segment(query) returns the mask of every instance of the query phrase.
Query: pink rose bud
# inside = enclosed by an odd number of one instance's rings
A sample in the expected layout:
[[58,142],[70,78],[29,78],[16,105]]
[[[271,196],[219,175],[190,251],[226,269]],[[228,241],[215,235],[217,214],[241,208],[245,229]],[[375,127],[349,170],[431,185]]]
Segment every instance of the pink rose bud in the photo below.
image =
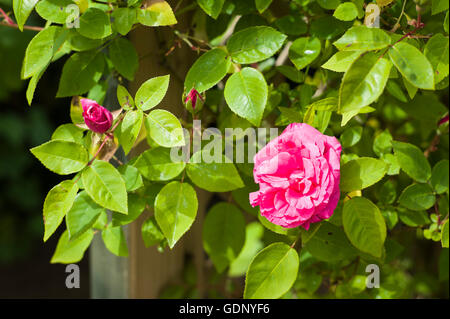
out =
[[293,123],[288,126],[281,135],[270,142],[254,156],[254,181],[259,184],[260,190],[250,194],[250,203],[253,207],[260,206],[261,215],[274,224],[287,228],[301,226],[307,230],[311,224],[331,217],[338,203],[340,196],[340,165],[341,145],[335,137],[326,136],[307,124],[301,123]]
[[444,124],[448,122],[449,122],[449,116],[447,113],[447,115],[443,117],[443,118],[439,120],[438,125],[439,126]]
[[105,108],[101,106],[96,102],[92,100],[83,98],[80,101],[83,111],[82,115],[86,124],[90,130],[102,134],[106,132],[111,127],[113,120],[113,116],[110,111]]
[[205,103],[205,99],[196,89],[192,89],[185,98],[184,100],[184,104],[185,104],[187,109],[192,113],[196,113],[200,111],[203,107],[204,101]]

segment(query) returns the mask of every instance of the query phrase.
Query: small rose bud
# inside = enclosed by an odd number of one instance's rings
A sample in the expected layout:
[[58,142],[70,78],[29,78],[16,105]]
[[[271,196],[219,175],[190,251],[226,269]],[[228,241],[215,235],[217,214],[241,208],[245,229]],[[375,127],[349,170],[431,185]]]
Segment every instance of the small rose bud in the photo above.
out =
[[94,101],[89,99],[81,99],[80,102],[82,106],[83,111],[82,115],[86,124],[90,130],[102,134],[106,132],[111,127],[113,120],[113,116],[110,111],[105,108]]
[[203,105],[205,101],[205,97],[199,93],[196,89],[192,89],[187,95],[184,99],[184,103],[185,105],[187,110],[193,114],[194,114],[200,111],[203,107]]

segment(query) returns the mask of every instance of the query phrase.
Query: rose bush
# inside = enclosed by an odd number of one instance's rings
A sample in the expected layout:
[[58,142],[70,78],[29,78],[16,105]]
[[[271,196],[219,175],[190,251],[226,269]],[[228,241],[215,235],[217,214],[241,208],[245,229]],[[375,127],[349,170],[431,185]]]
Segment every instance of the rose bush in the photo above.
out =
[[[58,60],[64,63],[56,96],[73,98],[68,110],[72,123],[60,125],[49,141],[30,150],[44,166],[66,178],[48,192],[44,202],[44,242],[65,222],[66,229],[60,238],[51,263],[74,263],[80,261],[95,236],[101,236],[106,248],[119,257],[129,256],[124,225],[139,222],[144,211],[148,212],[140,228],[144,244],[171,250],[198,219],[199,207],[209,207],[202,225],[202,244],[211,262],[205,263],[207,292],[201,296],[259,298],[397,298],[448,297],[449,137],[448,131],[449,27],[448,0],[335,0],[225,0],[155,1],[151,0],[105,1],[76,0],[82,17],[78,20],[62,13],[73,2],[69,0],[14,1],[15,23],[5,10],[1,25],[37,32],[25,50],[21,78],[29,80],[26,96],[31,105],[39,81],[51,63]],[[158,62],[165,74],[134,84],[135,92],[128,91],[143,58]],[[186,267],[186,284],[164,290],[162,297],[194,297],[200,294],[190,271],[196,267]],[[237,160],[243,152],[231,142],[218,137],[225,135],[232,129],[231,140],[249,150],[265,146],[259,142],[282,129],[256,156],[254,162]],[[156,42],[152,52],[137,51],[135,45],[143,42],[135,28],[145,28]],[[376,265],[382,274],[379,287],[366,286],[367,271]],[[30,26],[25,21],[34,9],[46,22],[42,27]],[[186,148],[189,161],[171,160],[173,148]],[[164,98],[169,89],[178,102],[172,115]],[[199,203],[199,190],[217,194],[210,203]],[[203,161],[213,151],[218,161]],[[185,73],[179,65],[181,59],[189,65]],[[132,149],[147,150],[136,156]],[[114,112],[114,119],[100,104]],[[230,145],[234,153],[226,154]]]

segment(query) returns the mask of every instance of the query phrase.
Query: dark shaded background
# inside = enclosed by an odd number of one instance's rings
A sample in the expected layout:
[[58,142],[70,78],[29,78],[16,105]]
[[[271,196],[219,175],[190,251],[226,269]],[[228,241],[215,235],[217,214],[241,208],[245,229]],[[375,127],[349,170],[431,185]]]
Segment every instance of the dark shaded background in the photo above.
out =
[[[89,271],[87,254],[80,263],[81,289],[67,289],[65,285],[66,276],[65,265],[50,264],[50,260],[64,227],[62,227],[44,244],[42,240],[44,232],[42,216],[42,206],[47,192],[55,185],[61,181],[61,177],[48,171],[32,155],[28,150],[50,139],[52,133],[58,125],[70,122],[69,109],[70,99],[55,99],[60,74],[65,58],[51,64],[38,84],[32,106],[28,106],[25,95],[28,81],[20,81],[20,70],[26,46],[36,32],[32,31],[21,32],[16,29],[0,26],[0,203],[0,298],[89,298]],[[11,0],[0,0],[0,7],[7,12],[12,12]],[[43,21],[35,15],[28,20],[28,25],[40,25]]]

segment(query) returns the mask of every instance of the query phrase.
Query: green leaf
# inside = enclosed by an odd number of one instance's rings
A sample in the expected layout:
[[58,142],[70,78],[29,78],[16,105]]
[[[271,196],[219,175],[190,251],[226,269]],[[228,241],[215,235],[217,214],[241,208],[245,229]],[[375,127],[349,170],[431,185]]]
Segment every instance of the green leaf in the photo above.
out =
[[377,206],[367,199],[362,197],[355,197],[345,203],[343,210],[343,224],[344,230],[351,243],[360,250],[373,256],[378,258],[382,256],[384,244],[386,237],[386,225],[384,219]]
[[449,9],[449,2],[445,0],[432,0],[432,15],[434,15]]
[[70,240],[73,240],[77,238],[93,226],[96,221],[101,213],[105,211],[104,208],[96,204],[89,196],[86,191],[81,191],[76,197],[72,207],[67,213],[66,218],[66,225]]
[[77,263],[82,259],[85,252],[89,246],[93,238],[94,233],[91,229],[87,231],[75,240],[70,240],[67,229],[61,236],[59,240],[54,254],[50,262],[53,263],[62,263],[66,264]]
[[157,222],[168,241],[169,246],[172,250],[176,243],[189,229],[193,223],[197,214],[198,204],[197,196],[195,191],[190,184],[174,181],[164,186],[155,199],[155,217]]
[[138,55],[134,46],[130,41],[124,38],[118,38],[109,45],[109,54],[111,61],[118,72],[124,77],[130,81],[134,81],[134,77],[139,65]]
[[339,20],[344,21],[352,21],[357,18],[358,14],[358,10],[355,4],[351,2],[340,3],[339,5],[336,9],[333,15],[333,16]]
[[150,112],[145,121],[145,126],[150,136],[155,143],[161,146],[170,148],[168,147],[184,146],[185,144],[184,135],[181,124],[178,119],[178,118],[168,111],[157,109]]
[[247,272],[244,293],[244,299],[274,299],[282,296],[291,288],[295,281],[297,276],[299,265],[299,257],[295,250],[284,243],[274,243],[258,253],[252,261]]
[[108,216],[106,210],[102,210],[104,211],[99,215],[97,219],[93,225],[92,228],[100,230],[104,230],[108,223]]
[[360,141],[363,129],[360,125],[356,127],[350,127],[344,130],[340,137],[341,144],[343,148],[345,148],[353,146],[359,142]]
[[214,19],[217,19],[222,10],[225,0],[197,0],[199,6],[210,16]]
[[60,140],[78,143],[78,144],[82,144],[83,142],[83,130],[73,124],[64,124],[62,125],[61,125],[56,129],[52,135],[51,139],[54,140]]
[[98,204],[105,208],[125,214],[128,214],[127,193],[125,183],[121,175],[110,163],[104,161],[96,160],[82,172],[82,180],[86,190],[90,197]]
[[339,113],[341,114],[358,110],[375,102],[382,93],[388,80],[392,65],[390,61],[384,58],[380,58],[376,53],[369,52],[358,58],[351,66],[345,74],[342,81],[339,94]]
[[417,146],[407,143],[400,142],[394,141],[393,143],[394,153],[398,160],[400,166],[403,171],[416,181],[423,183],[427,182],[431,176],[431,168],[429,163],[427,159],[422,152]]
[[115,132],[120,144],[124,150],[126,156],[128,154],[134,145],[141,129],[142,124],[143,120],[143,112],[140,110],[136,110],[132,111],[128,111],[120,124],[115,131]]
[[165,1],[160,1],[150,5],[143,9],[139,9],[137,15],[137,19],[142,25],[154,27],[159,26],[166,26],[173,25],[177,23],[177,21],[170,5]]
[[449,224],[448,220],[447,220],[442,227],[441,236],[441,243],[443,248],[449,248]]
[[387,154],[391,153],[392,149],[392,143],[393,139],[388,129],[387,129],[375,137],[373,144],[373,150],[376,155],[380,157],[385,154]]
[[202,93],[214,86],[225,77],[231,66],[231,59],[223,49],[215,48],[202,55],[192,66],[188,72],[185,81],[184,86],[187,92],[194,88],[200,93]]
[[244,118],[256,126],[260,125],[268,97],[268,87],[263,75],[255,69],[251,68],[245,68],[230,77],[226,83],[224,93],[226,102],[232,111],[238,115]]
[[382,161],[374,158],[366,157],[362,157],[357,159],[352,160],[344,164],[341,168],[341,179],[340,188],[342,192],[350,192],[363,189],[368,187],[376,183],[382,179],[386,173],[387,169],[387,165]]
[[55,26],[51,26],[36,34],[30,42],[26,49],[21,72],[22,79],[26,79],[38,74],[47,67],[60,45],[61,39],[59,38],[62,32],[62,28]]
[[328,222],[321,222],[321,225],[316,232],[307,242],[304,247],[312,255],[319,260],[334,263],[338,261],[348,259],[356,256],[357,252],[350,243],[342,229]]
[[26,21],[33,10],[36,4],[39,0],[13,0],[13,9],[20,31],[23,31],[23,27],[26,22]]
[[272,0],[255,0],[255,4],[257,9],[259,12],[259,13],[263,13],[270,5],[272,2]]
[[115,8],[111,15],[112,18],[114,19],[113,26],[121,35],[127,35],[131,30],[134,24],[137,20],[137,13],[136,9],[132,8]]
[[32,77],[29,82],[26,93],[26,97],[29,105],[31,106],[34,95],[37,85],[39,81],[46,69],[45,67],[43,70],[42,70],[38,73],[32,76]]
[[128,194],[128,214],[126,215],[118,213],[112,213],[112,226],[114,227],[119,226],[123,226],[129,224],[137,219],[144,211],[146,206],[146,202],[144,198],[136,194]]
[[449,11],[446,12],[448,13],[446,13],[443,25],[444,30],[448,35],[449,31]]
[[103,73],[105,64],[103,54],[104,53],[95,50],[76,53],[71,56],[64,65],[57,93],[57,97],[64,97],[84,94],[90,90],[100,79]]
[[432,172],[431,179],[430,181],[433,188],[436,192],[437,194],[441,194],[449,191],[449,160],[441,160],[434,166]]
[[318,4],[323,8],[327,10],[333,10],[337,8],[341,2],[341,0],[317,0]]
[[306,23],[303,19],[303,15],[296,13],[298,14],[287,15],[278,19],[275,20],[275,26],[283,33],[287,35],[298,35],[305,34],[307,31],[308,27]]
[[70,5],[75,3],[70,0],[42,0],[37,3],[35,8],[37,13],[44,19],[55,23],[64,24],[66,23],[67,19],[71,15],[71,11],[66,9]]
[[392,154],[383,154],[381,158],[388,166],[388,168],[387,175],[391,176],[394,175],[398,175],[400,172],[400,166],[397,157]]
[[136,106],[142,110],[145,111],[152,109],[162,101],[168,89],[170,79],[170,75],[169,75],[152,78],[144,82],[138,90],[135,97]]
[[85,167],[88,162],[88,154],[86,149],[81,145],[73,142],[57,140],[53,140],[33,148],[30,150],[34,156],[40,160],[42,164],[50,170],[61,175],[68,175],[79,171]]
[[348,23],[346,22],[340,21],[336,19],[330,15],[325,15],[315,19],[311,21],[310,34],[311,36],[316,37],[322,40],[333,40],[336,36],[340,35],[346,31],[348,27]]
[[371,28],[364,26],[354,26],[346,31],[343,36],[333,43],[340,51],[362,51],[379,50],[384,48],[391,44],[391,39],[389,35],[384,31],[380,29],[376,28]]
[[386,222],[388,229],[391,230],[397,225],[399,217],[396,211],[392,209],[384,209],[386,210],[382,210],[381,212]]
[[410,44],[403,42],[398,42],[388,50],[390,59],[403,76],[412,84],[417,87],[423,89],[434,89],[434,74],[432,65],[419,49]]
[[121,107],[124,108],[134,108],[135,104],[134,100],[131,95],[125,87],[121,85],[118,85],[117,88],[117,98]]
[[136,190],[140,188],[144,185],[143,182],[142,177],[138,170],[138,169],[133,166],[128,165],[125,165],[118,167],[118,170],[125,182],[126,188],[128,192],[131,192]]
[[155,217],[152,216],[143,223],[141,229],[142,236],[144,243],[147,248],[151,246],[159,244],[165,240],[165,238],[163,234],[157,224]]
[[361,51],[340,51],[336,53],[326,62],[326,63],[322,65],[322,68],[337,72],[346,72],[350,67],[355,60],[361,55]]
[[281,33],[270,27],[264,26],[255,26],[243,30],[236,33],[231,36],[227,44],[227,48],[234,62],[244,64],[249,64],[259,62],[267,59],[275,54],[282,46],[287,37]]
[[205,250],[210,257],[214,265],[219,273],[223,272],[228,265],[238,256],[245,242],[245,220],[241,212],[234,205],[223,202],[212,207],[207,214],[203,224],[203,230],[202,234],[203,242],[203,246]]
[[435,204],[436,198],[431,187],[427,184],[412,184],[404,189],[402,193],[399,198],[399,204],[411,210],[415,211],[419,211],[426,210],[430,208]]
[[174,162],[171,158],[171,150],[164,148],[153,148],[142,153],[139,157],[134,165],[140,172],[145,178],[151,181],[167,181],[173,179],[179,175],[185,168],[186,164],[183,162]]
[[72,31],[68,40],[70,44],[72,50],[77,51],[86,51],[94,49],[99,47],[103,44],[103,40],[101,39],[92,39],[85,37],[81,35],[75,31]]
[[236,259],[231,263],[229,268],[228,275],[232,277],[239,277],[245,274],[252,260],[256,255],[264,246],[262,239],[264,232],[264,228],[257,222],[252,222],[246,226],[246,233],[245,242],[243,247],[240,253]]
[[393,204],[397,196],[396,188],[396,184],[391,180],[387,180],[380,188],[380,189],[377,196],[381,202],[388,204]]
[[221,163],[207,163],[202,160],[202,152],[196,152],[193,156],[187,166],[186,170],[189,177],[196,186],[211,192],[228,192],[245,186],[236,168],[233,163],[226,163],[225,156],[222,156]]
[[310,64],[319,56],[321,49],[321,45],[320,40],[316,38],[303,37],[294,41],[291,46],[289,50],[289,58],[299,71]]
[[207,213],[203,226],[203,247],[210,257],[214,265],[219,273],[223,272],[228,265],[238,256],[244,244],[245,238],[245,219],[241,212],[233,205],[224,202],[216,205]]
[[91,7],[83,13],[79,19],[79,27],[75,30],[83,36],[90,39],[102,39],[112,34],[112,31],[109,17],[102,9]]
[[128,257],[128,249],[125,235],[121,227],[108,227],[102,231],[102,238],[104,243],[106,247],[109,251],[117,256],[122,257]]
[[44,224],[45,228],[44,239],[43,239],[45,243],[48,239],[56,230],[61,223],[63,219],[66,214],[70,209],[75,199],[76,195],[78,191],[78,186],[72,180],[67,180],[60,183],[51,189],[47,195],[44,202],[43,211]]
[[399,217],[402,222],[407,225],[411,227],[416,227],[423,226],[429,224],[431,222],[428,216],[428,213],[424,211],[413,211],[399,207],[398,210]]
[[424,51],[425,57],[428,59],[432,66],[434,71],[434,80],[435,84],[440,82],[449,75],[449,41],[448,37],[446,37],[439,33],[430,38],[425,46]]

